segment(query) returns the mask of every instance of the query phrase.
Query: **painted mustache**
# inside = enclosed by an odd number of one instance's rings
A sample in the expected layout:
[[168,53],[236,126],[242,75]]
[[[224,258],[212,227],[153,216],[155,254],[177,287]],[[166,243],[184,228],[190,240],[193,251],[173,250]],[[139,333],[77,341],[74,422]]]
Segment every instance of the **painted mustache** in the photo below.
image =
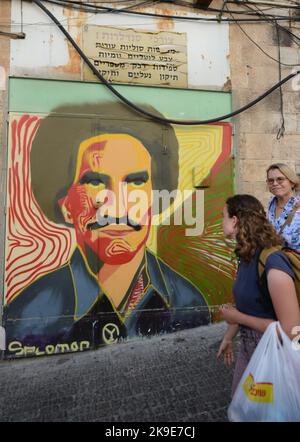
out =
[[93,223],[88,224],[87,227],[88,230],[95,230],[100,229],[109,225],[114,224],[118,225],[123,224],[121,225],[126,225],[132,228],[136,231],[140,231],[142,227],[142,226],[130,219],[126,216],[120,218],[116,218],[108,216],[103,216],[105,217],[99,216],[97,214],[97,221]]

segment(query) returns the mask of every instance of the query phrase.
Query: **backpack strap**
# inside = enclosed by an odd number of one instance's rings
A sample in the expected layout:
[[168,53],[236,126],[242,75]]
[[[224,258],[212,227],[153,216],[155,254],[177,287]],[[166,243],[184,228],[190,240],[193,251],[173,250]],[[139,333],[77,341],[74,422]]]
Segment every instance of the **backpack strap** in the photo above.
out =
[[288,216],[286,220],[282,226],[281,227],[278,233],[281,234],[286,226],[291,224],[292,221],[297,211],[300,207],[300,200],[298,201],[296,201],[291,212]]
[[258,302],[262,304],[267,310],[274,311],[274,307],[273,306],[271,297],[268,288],[267,276],[265,272],[264,273],[265,268],[265,264],[268,257],[273,253],[282,249],[280,245],[262,249],[259,255],[258,260],[257,275],[259,290],[260,294],[258,298]]
[[277,251],[279,251],[283,248],[279,245],[277,246],[273,246],[269,248],[263,248],[261,252],[258,259],[258,268],[259,278],[261,278],[265,268],[265,264],[268,257],[273,253]]

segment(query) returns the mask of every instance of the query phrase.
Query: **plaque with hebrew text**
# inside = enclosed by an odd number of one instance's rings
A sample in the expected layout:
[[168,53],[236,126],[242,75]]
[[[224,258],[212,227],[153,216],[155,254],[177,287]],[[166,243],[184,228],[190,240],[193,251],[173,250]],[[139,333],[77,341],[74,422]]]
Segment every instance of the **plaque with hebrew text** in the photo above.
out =
[[[188,87],[187,72],[187,47],[186,34],[182,33],[162,31],[154,32],[94,25],[85,25],[83,35],[83,50],[98,72],[108,81],[114,83],[124,83],[154,85],[178,88],[184,88]],[[88,81],[97,81],[96,77],[88,66],[83,64],[83,80]]]

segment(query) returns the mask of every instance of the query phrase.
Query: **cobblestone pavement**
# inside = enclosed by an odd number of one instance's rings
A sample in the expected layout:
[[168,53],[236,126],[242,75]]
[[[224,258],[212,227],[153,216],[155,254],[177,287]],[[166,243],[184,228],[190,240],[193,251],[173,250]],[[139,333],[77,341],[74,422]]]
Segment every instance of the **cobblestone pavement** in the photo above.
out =
[[9,361],[0,361],[0,422],[23,422],[204,422],[227,421],[226,412],[230,399],[230,389],[233,370],[225,367],[222,361],[216,359],[217,350],[226,326],[222,323],[164,335],[126,342],[92,351]]

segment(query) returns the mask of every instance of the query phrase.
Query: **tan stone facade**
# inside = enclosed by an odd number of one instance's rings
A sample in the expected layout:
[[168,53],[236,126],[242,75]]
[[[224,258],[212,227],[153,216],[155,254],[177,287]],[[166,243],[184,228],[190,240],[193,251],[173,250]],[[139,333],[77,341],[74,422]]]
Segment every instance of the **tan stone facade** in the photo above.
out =
[[[6,129],[7,109],[7,100],[8,96],[7,91],[10,60],[10,36],[0,35],[0,172],[0,229],[1,233],[0,238],[0,248],[1,252],[0,269],[0,286],[2,287],[3,283],[4,263],[4,243],[5,235],[4,237],[5,223],[5,204],[6,172],[7,168],[6,164],[7,128]],[[0,29],[6,32],[10,32],[10,14],[11,4],[10,0],[2,0],[0,3],[0,15],[2,24]],[[0,294],[0,312],[1,313],[2,302]],[[2,315],[0,314],[0,321],[1,321]]]
[[[300,99],[300,81],[288,81],[283,87],[283,106],[285,125],[285,136],[279,140],[276,137],[281,124],[280,97],[278,89],[269,96],[252,108],[234,118],[234,144],[236,164],[236,192],[242,192],[253,193],[266,204],[269,197],[265,184],[265,169],[271,163],[280,161],[288,163],[300,174]],[[279,78],[278,63],[268,57],[251,42],[237,24],[231,24],[230,29],[230,51],[229,55],[231,76],[226,87],[232,87],[232,106],[233,110],[247,104],[275,84]],[[268,22],[258,24],[240,24],[243,30],[268,54],[278,60],[277,36],[275,27]],[[2,75],[5,75],[4,85],[0,91],[0,127],[1,145],[6,146],[6,130],[7,78],[9,70],[9,61],[10,37],[0,36],[0,64]],[[290,39],[289,34],[280,32],[280,39],[281,62],[288,64],[300,64],[300,50],[298,45]],[[195,9],[182,8],[171,4],[166,9],[163,5],[151,8],[159,13],[169,14],[180,13],[182,14],[195,13]],[[0,16],[3,23],[10,23],[10,0],[1,0],[0,5]],[[1,211],[3,211],[3,196],[5,168],[5,159],[2,148],[0,156],[2,173],[1,186]],[[300,37],[300,27],[297,22],[279,22]],[[282,78],[292,72],[293,66],[282,66]],[[218,8],[222,7],[223,1],[216,0],[211,3],[210,7]],[[281,9],[269,11],[273,13],[288,14],[288,10]],[[64,74],[64,79],[75,79],[71,71]],[[78,12],[68,12],[76,15],[76,26],[80,26]],[[230,8],[237,10],[243,8],[231,3]],[[47,78],[47,73],[42,71],[37,75]],[[1,26],[3,30],[9,31],[8,27]],[[49,78],[53,77],[53,72],[49,71]],[[168,24],[170,20],[159,19]],[[1,227],[3,222],[1,215]]]
[[[28,124],[22,145],[18,143],[23,129],[23,118],[19,118],[18,112],[26,114],[52,111],[55,106],[44,109],[34,102],[37,95],[43,105],[48,102],[53,106],[51,90],[44,86],[44,90],[34,87],[28,95],[23,77],[33,78],[36,84],[41,80],[46,80],[43,85],[57,81],[57,97],[68,102],[70,96],[82,86],[81,82],[85,78],[83,74],[83,61],[78,53],[61,33],[60,29],[43,15],[35,3],[23,2],[16,0],[0,0],[0,162],[1,166],[0,185],[0,226],[2,233],[0,237],[0,326],[4,325],[1,310],[3,305],[28,288],[34,278],[36,282],[40,275],[53,274],[59,269],[47,261],[48,256],[53,256],[53,248],[42,245],[46,250],[44,259],[45,265],[35,268],[34,261],[38,259],[34,254],[38,247],[32,253],[30,259],[23,254],[22,243],[18,244],[20,232],[27,239],[27,230],[20,228],[17,222],[10,222],[13,218],[14,209],[23,209],[27,204],[28,194],[23,191],[23,199],[14,198],[14,194],[21,195],[21,189],[26,189],[26,178],[30,176],[30,168],[29,153],[30,143],[26,137],[33,133],[33,129]],[[148,22],[146,32],[157,34],[164,32],[179,32],[184,34],[184,41],[181,45],[186,54],[187,84],[189,89],[188,94],[197,100],[197,104],[203,112],[203,119],[207,118],[206,104],[211,98],[218,95],[212,117],[220,116],[224,105],[222,101],[226,97],[226,111],[230,112],[230,100],[232,96],[232,110],[234,111],[248,104],[264,93],[279,81],[280,76],[283,78],[295,71],[295,65],[300,69],[300,26],[293,21],[282,23],[299,37],[296,43],[291,38],[291,34],[282,31],[278,34],[274,23],[228,24],[193,22],[181,21],[179,26],[176,19],[165,19],[163,15],[201,15],[216,16],[217,12],[207,12],[167,3],[150,5],[145,11],[161,14],[160,18],[151,18],[152,22]],[[270,195],[266,187],[266,168],[274,162],[284,162],[288,164],[300,174],[300,99],[300,75],[298,80],[288,82],[282,86],[282,98],[278,89],[250,109],[232,118],[235,177],[235,193],[249,193],[255,195],[266,205]],[[205,287],[212,307],[230,299],[233,265],[230,254],[225,258],[223,251],[213,250],[214,244],[218,244],[218,235],[223,238],[221,227],[221,213],[225,198],[233,193],[232,182],[232,169],[228,172],[231,156],[231,128],[223,124],[219,144],[220,150],[215,150],[220,157],[223,148],[227,167],[220,168],[222,175],[227,175],[230,186],[223,193],[225,178],[214,188],[208,197],[215,200],[209,216],[218,214],[208,230],[209,239],[213,238],[211,251],[204,250],[203,256],[199,252],[199,263],[206,262],[211,255],[212,264],[198,273],[203,281],[203,275],[208,275],[206,280],[214,283]],[[82,36],[84,28],[88,29],[88,20],[94,21],[93,14],[44,2],[47,7],[55,9],[56,17],[80,47],[84,47]],[[194,140],[186,133],[188,155],[196,145],[195,157],[189,157],[182,175],[184,179],[188,172],[195,182],[197,177],[197,160],[204,157],[197,145],[200,135],[196,132]],[[111,14],[116,23],[105,23],[105,14],[100,15],[98,26],[108,25],[118,27],[136,26],[139,32],[149,18],[139,17],[134,25],[130,16],[120,14]],[[7,125],[8,107],[13,115],[10,146],[9,155],[9,179],[7,180],[8,159]],[[155,46],[144,45],[163,55],[169,51],[180,52],[169,48],[175,46],[163,41]],[[10,252],[7,243],[14,244],[14,240],[18,245],[18,261],[14,268],[10,269],[13,258],[9,263]],[[74,242],[69,231],[66,239],[58,237],[57,251],[60,248],[71,250]],[[186,267],[184,276],[189,276],[198,267],[191,254],[191,261],[180,260]],[[183,102],[178,101],[180,107],[175,111],[183,120],[190,97]],[[31,220],[29,235],[35,231],[36,216],[39,212],[32,211],[27,218]],[[95,37],[93,44],[98,48],[111,48],[115,43],[105,42],[101,45]],[[165,250],[171,247],[167,238],[161,248],[160,257],[168,256]],[[104,56],[93,52],[89,59],[105,63]],[[23,96],[24,91],[24,96],[21,109],[13,105],[14,99]],[[199,100],[197,93],[203,89],[216,92],[217,94],[203,93],[203,101]],[[278,138],[278,133],[284,116],[285,132],[283,137]],[[219,8],[224,7],[224,1],[215,0],[210,7]],[[71,80],[77,84],[64,95],[62,89],[67,84],[72,86]],[[197,119],[198,107],[190,106],[194,113],[187,119]],[[146,82],[142,86],[147,86],[148,102],[152,100],[150,85]],[[57,310],[54,316],[66,318],[65,311]],[[174,64],[156,65],[164,68],[178,69]],[[82,100],[91,101],[91,95],[86,96],[88,85],[84,84],[86,90]],[[17,221],[26,217],[27,212],[20,210]],[[278,61],[280,48],[281,61],[285,64],[280,71]],[[230,9],[243,10],[244,6],[230,5]],[[141,63],[132,63],[132,69],[141,69]],[[28,347],[32,351],[41,355],[39,347]],[[56,265],[61,265],[62,259],[57,257],[53,260]],[[83,334],[80,342],[91,344]],[[287,15],[289,10],[277,10],[281,14]],[[175,88],[170,91],[173,99],[177,92]],[[18,151],[23,154],[23,163],[19,160]],[[215,285],[219,277],[224,279],[220,285]],[[114,73],[116,64],[122,69],[119,63],[111,63]],[[8,81],[9,77],[22,77],[16,80]],[[7,228],[6,233],[6,207],[8,207]],[[210,154],[213,150],[211,143],[207,149]],[[5,194],[8,180],[9,197]],[[12,186],[11,181],[18,179],[18,183]],[[166,63],[164,55],[158,61]],[[167,153],[167,143],[165,143],[163,153]],[[155,233],[155,248],[157,238],[163,238]],[[47,347],[56,352],[55,348],[52,344]],[[125,49],[129,53],[133,51],[133,44],[130,49]],[[24,115],[25,122],[32,116]],[[5,246],[8,252],[5,264]],[[181,161],[185,165],[185,158],[182,154]],[[50,175],[51,181],[55,182],[55,176]],[[4,347],[0,336],[0,349]],[[185,241],[182,251],[188,248]],[[75,299],[76,286],[73,282],[74,294]],[[69,259],[69,255],[65,255],[65,263]],[[128,292],[128,281],[124,278],[126,286]],[[165,103],[168,99],[162,98],[161,103]],[[28,169],[21,167],[27,162]],[[40,165],[40,156],[35,164]],[[64,341],[60,345],[64,346],[69,344]],[[219,187],[223,191],[217,196]],[[10,225],[14,223],[14,229],[10,230]],[[24,262],[30,266],[25,270]],[[4,300],[2,286],[6,292]],[[25,35],[20,33],[24,26]],[[167,132],[160,139],[168,137]],[[6,264],[5,282],[3,277]],[[76,103],[77,95],[71,103]],[[201,209],[199,213],[204,214],[205,210]],[[78,318],[75,310],[74,320]],[[25,19],[23,24],[23,6]],[[52,194],[48,203],[52,203]],[[196,250],[193,244],[190,250]],[[12,288],[12,283],[6,281],[11,281],[16,285]],[[206,133],[205,137],[209,138],[210,134]],[[65,168],[61,174],[66,175]],[[70,344],[77,345],[76,340]],[[119,297],[119,286],[116,292]],[[139,295],[143,294],[144,286]],[[20,86],[14,86],[18,81]],[[74,207],[79,201],[75,200]],[[169,83],[162,83],[167,87]],[[170,100],[170,114],[172,109]],[[193,260],[193,267],[189,265]],[[135,36],[135,32],[129,36]],[[17,121],[18,126],[13,124]]]
[[[266,177],[265,172],[269,165],[276,162],[283,162],[289,165],[300,175],[300,87],[296,90],[299,79],[287,81],[282,87],[283,99],[283,112],[285,124],[285,136],[277,140],[277,134],[281,124],[280,99],[279,89],[247,111],[234,118],[235,132],[234,142],[236,163],[236,192],[253,194],[257,197],[266,205],[270,197],[265,182]],[[233,110],[245,105],[266,91],[279,81],[279,64],[268,57],[252,43],[237,25],[230,25],[230,60]],[[270,23],[262,24],[241,24],[242,29],[268,54],[278,61],[278,49],[276,28]],[[300,47],[290,39],[288,34],[280,31],[280,48],[281,62],[287,64],[295,64],[300,63]],[[299,27],[295,22],[279,22],[300,37]],[[294,66],[282,66],[281,73],[282,79],[293,72]],[[277,10],[286,16],[287,10]],[[214,2],[215,7],[218,2]]]

